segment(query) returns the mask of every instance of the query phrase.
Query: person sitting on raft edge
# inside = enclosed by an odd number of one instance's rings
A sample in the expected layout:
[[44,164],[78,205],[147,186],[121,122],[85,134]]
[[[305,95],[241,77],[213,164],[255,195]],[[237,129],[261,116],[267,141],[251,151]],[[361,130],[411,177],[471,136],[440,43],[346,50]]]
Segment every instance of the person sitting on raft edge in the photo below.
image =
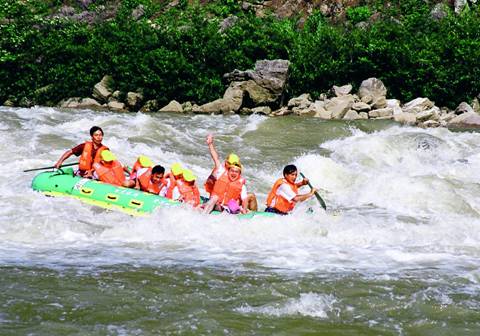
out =
[[124,172],[128,173],[128,169],[125,167],[117,160],[115,155],[109,150],[103,150],[100,155],[101,161],[93,163],[94,172],[96,176],[100,181],[114,185],[118,186],[129,187],[134,187],[135,182],[131,180],[127,180]]
[[305,178],[301,182],[296,182],[298,171],[296,165],[291,164],[284,167],[283,172],[283,178],[278,179],[274,184],[270,192],[267,197],[267,207],[264,211],[285,215],[291,213],[297,203],[307,200],[314,195],[317,190],[315,187],[310,192],[305,194],[299,194],[298,191],[299,187],[303,186],[308,184],[309,180]]
[[93,169],[93,164],[96,162],[100,162],[100,155],[103,150],[108,150],[108,147],[104,146],[102,142],[104,134],[103,130],[97,126],[91,127],[89,132],[92,139],[78,145],[71,149],[65,152],[60,158],[55,165],[55,168],[59,169],[64,161],[72,155],[80,156],[79,165],[78,169],[74,174],[87,178],[92,178],[94,170]]
[[[232,153],[228,155],[223,164],[220,161],[218,153],[215,148],[214,143],[214,138],[212,134],[209,134],[206,139],[209,151],[215,165],[212,171],[204,185],[205,191],[211,196],[213,190],[216,182],[222,175],[226,173],[229,168],[234,165],[240,167],[240,171],[242,170],[242,166],[239,158],[236,154]],[[247,197],[242,204],[242,207],[251,211],[258,211],[258,206],[256,197],[254,193],[247,193]]]
[[181,164],[177,162],[172,164],[169,172],[165,175],[166,187],[161,191],[160,195],[169,199],[173,199],[177,198],[178,194],[176,187],[177,185],[177,181],[181,181],[183,177],[183,168]]

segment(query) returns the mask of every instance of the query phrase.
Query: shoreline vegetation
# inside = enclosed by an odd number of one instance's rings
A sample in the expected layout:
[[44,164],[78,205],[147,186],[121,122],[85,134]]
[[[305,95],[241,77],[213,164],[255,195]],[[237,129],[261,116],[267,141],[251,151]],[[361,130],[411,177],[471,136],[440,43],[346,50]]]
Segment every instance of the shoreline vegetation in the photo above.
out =
[[289,0],[279,1],[278,8],[268,7],[269,1],[178,1],[144,0],[104,1],[16,0],[0,4],[0,103],[7,106],[29,107],[36,105],[84,108],[88,107],[121,111],[264,114],[274,116],[290,114],[315,116],[325,119],[393,119],[399,122],[427,127],[458,125],[480,126],[480,5],[475,1],[351,1],[348,7],[333,1],[314,2],[316,6],[297,8]]

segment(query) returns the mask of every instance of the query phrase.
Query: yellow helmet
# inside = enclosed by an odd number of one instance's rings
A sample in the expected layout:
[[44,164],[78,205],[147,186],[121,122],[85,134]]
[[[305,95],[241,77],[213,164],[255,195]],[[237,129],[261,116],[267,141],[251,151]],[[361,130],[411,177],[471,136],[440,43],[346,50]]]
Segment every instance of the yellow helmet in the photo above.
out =
[[109,150],[103,150],[101,153],[101,157],[103,161],[110,162],[116,160],[116,156]]
[[184,170],[183,171],[183,179],[187,182],[191,182],[196,180],[196,177],[191,170],[187,169],[186,169]]
[[153,167],[153,163],[147,156],[141,155],[138,158],[138,160],[140,164],[143,168],[146,168]]
[[173,165],[172,163],[171,169],[171,173],[172,171],[173,175],[178,175],[182,174],[183,170],[183,169],[180,163],[174,163]]
[[236,164],[240,164],[240,160],[238,156],[236,154],[232,153],[228,155],[226,160],[227,164],[232,165]]

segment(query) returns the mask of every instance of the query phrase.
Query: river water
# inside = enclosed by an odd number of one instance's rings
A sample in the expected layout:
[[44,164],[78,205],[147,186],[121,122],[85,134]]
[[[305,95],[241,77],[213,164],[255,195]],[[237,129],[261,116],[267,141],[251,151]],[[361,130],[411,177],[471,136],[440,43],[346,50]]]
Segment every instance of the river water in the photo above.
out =
[[[433,335],[480,335],[480,137],[478,133],[402,127],[388,121],[347,123],[295,117],[225,116],[114,113],[40,108],[24,109],[0,107],[0,294],[0,335]],[[260,205],[285,164],[294,163],[319,189],[329,208],[326,214],[313,199],[300,205],[292,216],[241,220],[229,215],[207,216],[187,209],[161,210],[141,219],[108,211],[65,198],[49,198],[31,190],[31,181],[36,172],[24,173],[25,169],[53,165],[64,151],[89,138],[88,129],[97,124],[105,130],[104,141],[123,163],[132,165],[137,155],[144,154],[167,167],[177,161],[192,169],[202,183],[213,167],[204,138],[213,132],[221,157],[235,151],[241,158],[250,190],[256,192]]]

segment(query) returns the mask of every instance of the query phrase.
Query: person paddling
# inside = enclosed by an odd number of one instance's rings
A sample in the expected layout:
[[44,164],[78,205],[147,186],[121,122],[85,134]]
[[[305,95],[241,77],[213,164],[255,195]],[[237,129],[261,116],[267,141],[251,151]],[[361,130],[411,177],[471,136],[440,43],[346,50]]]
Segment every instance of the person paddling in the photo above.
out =
[[104,134],[103,130],[97,126],[92,126],[90,132],[91,140],[87,141],[84,143],[80,144],[69,150],[64,153],[57,162],[54,167],[59,169],[64,161],[72,155],[80,156],[79,165],[76,175],[83,176],[81,177],[91,178],[93,174],[93,164],[100,161],[100,155],[103,150],[108,150],[108,147],[104,146],[102,142]]
[[130,187],[134,187],[134,182],[130,180],[127,180],[124,172],[128,173],[128,169],[125,167],[117,160],[115,155],[109,150],[103,150],[100,155],[100,161],[93,164],[94,172],[94,177],[103,182],[118,186]]
[[[209,134],[206,139],[210,154],[214,162],[214,167],[212,171],[204,185],[205,191],[211,196],[213,190],[216,182],[220,177],[227,172],[230,167],[235,166],[240,169],[241,174],[242,166],[239,157],[233,153],[229,154],[223,163],[223,165],[220,161],[219,156],[215,148],[213,135]],[[256,197],[254,193],[248,193],[246,198],[242,204],[243,208],[253,211],[258,211],[258,206]]]
[[284,167],[283,172],[283,178],[278,179],[274,184],[270,192],[267,197],[267,207],[264,212],[270,212],[285,215],[289,214],[294,208],[297,203],[307,200],[314,195],[317,189],[312,187],[311,191],[305,194],[299,194],[298,188],[308,184],[309,180],[305,178],[301,182],[296,182],[298,171],[296,166],[291,164]]

